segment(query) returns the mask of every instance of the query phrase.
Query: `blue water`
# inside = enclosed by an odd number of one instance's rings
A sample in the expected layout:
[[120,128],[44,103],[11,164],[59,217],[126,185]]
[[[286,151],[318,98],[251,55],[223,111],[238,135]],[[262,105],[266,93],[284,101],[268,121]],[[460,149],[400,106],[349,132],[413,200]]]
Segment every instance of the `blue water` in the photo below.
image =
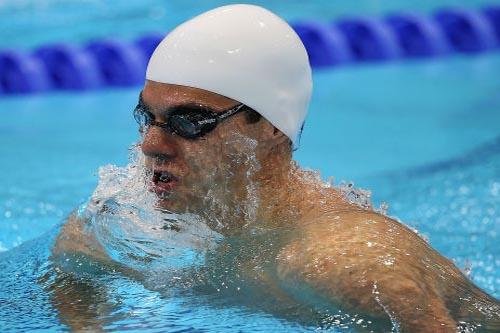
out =
[[[315,92],[300,147],[295,156],[302,166],[320,170],[324,178],[334,176],[336,185],[343,180],[371,190],[376,206],[385,201],[389,206],[388,214],[399,218],[429,239],[431,245],[466,271],[477,285],[496,297],[500,297],[500,56],[494,53],[473,57],[456,57],[428,62],[412,62],[342,68],[316,72],[314,76]],[[129,89],[0,98],[0,325],[0,331],[35,330],[64,331],[68,326],[59,315],[50,284],[54,278],[50,273],[53,269],[48,258],[53,238],[65,216],[89,197],[96,185],[98,167],[107,164],[126,165],[129,146],[139,138],[131,114],[140,87]],[[199,331],[309,331],[315,329],[256,309],[229,303],[214,295],[195,295],[184,290],[159,291],[116,272],[81,278],[89,293],[90,303],[111,309],[110,314],[97,320],[107,330],[189,331],[195,328]],[[200,12],[215,2],[204,1],[197,9],[155,1],[143,2],[113,2],[106,4],[95,2],[78,5],[63,1],[48,1],[43,4],[4,2],[0,3],[0,18],[10,12],[17,23],[8,29],[0,29],[1,43],[22,47],[30,47],[49,40],[68,40],[73,34],[83,41],[122,27],[118,35],[131,37],[142,31],[159,29],[175,24],[189,13]],[[357,10],[354,0],[349,6],[306,5],[300,13],[298,1],[285,8],[274,1],[269,5],[289,18],[311,15],[329,17]],[[366,13],[381,13],[404,6],[404,2],[357,1]],[[149,20],[138,17],[165,4],[165,13]],[[74,21],[80,6],[94,6],[102,11],[89,12]],[[427,1],[419,4],[418,10],[428,11],[445,2]],[[11,39],[21,31],[37,31],[25,38]],[[48,14],[33,20],[35,10],[44,10]],[[59,29],[73,21],[74,29]],[[176,15],[169,16],[169,8],[177,8]],[[75,311],[82,310],[75,299]],[[470,6],[485,3],[475,0]]]
[[[53,42],[80,42],[99,37],[116,37],[131,38],[150,31],[168,31],[188,18],[220,5],[243,2],[238,0],[221,1],[217,0],[198,0],[194,6],[192,2],[158,0],[136,0],[126,1],[116,0],[98,1],[48,0],[2,0],[0,4],[0,41],[0,47],[29,48]],[[345,16],[354,15],[380,16],[388,13],[407,10],[427,14],[444,6],[458,6],[466,8],[477,8],[490,4],[499,4],[500,0],[469,0],[465,1],[449,0],[423,0],[410,2],[405,0],[362,0],[340,1],[317,0],[313,1],[289,0],[260,0],[244,2],[264,6],[288,20],[304,19],[317,19],[326,21]]]

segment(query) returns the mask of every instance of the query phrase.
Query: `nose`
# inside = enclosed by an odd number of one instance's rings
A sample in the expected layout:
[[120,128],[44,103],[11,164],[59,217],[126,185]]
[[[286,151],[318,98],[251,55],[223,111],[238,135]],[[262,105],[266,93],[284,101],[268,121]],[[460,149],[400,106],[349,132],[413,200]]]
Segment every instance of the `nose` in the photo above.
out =
[[179,148],[174,135],[165,131],[157,126],[152,126],[148,128],[147,127],[141,147],[142,151],[145,156],[153,158],[159,162],[167,161],[175,159],[178,156]]

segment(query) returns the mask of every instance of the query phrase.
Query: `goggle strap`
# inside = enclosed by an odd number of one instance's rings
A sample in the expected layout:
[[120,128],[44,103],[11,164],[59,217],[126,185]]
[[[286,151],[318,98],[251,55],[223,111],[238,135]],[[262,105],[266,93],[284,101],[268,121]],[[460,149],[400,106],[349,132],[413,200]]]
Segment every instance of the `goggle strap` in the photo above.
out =
[[238,112],[245,106],[244,104],[240,104],[234,108],[227,111],[217,116],[218,119],[221,120],[222,120]]

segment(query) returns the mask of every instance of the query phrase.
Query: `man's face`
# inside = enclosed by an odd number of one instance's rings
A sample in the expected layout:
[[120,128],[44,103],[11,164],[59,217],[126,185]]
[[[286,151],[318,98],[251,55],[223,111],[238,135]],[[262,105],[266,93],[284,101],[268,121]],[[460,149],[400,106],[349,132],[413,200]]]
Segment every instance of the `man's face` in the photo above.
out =
[[[146,168],[151,175],[151,190],[158,194],[160,206],[174,212],[198,211],[211,200],[224,200],[224,196],[234,196],[245,187],[249,168],[258,168],[255,161],[244,161],[252,158],[252,148],[255,148],[255,140],[251,139],[259,124],[248,124],[243,112],[226,119],[212,131],[200,138],[188,139],[155,126],[144,129],[141,148],[144,155]],[[167,123],[170,109],[194,104],[201,105],[219,113],[241,104],[236,101],[220,95],[196,88],[147,81],[142,93],[143,102],[154,116],[156,122]]]

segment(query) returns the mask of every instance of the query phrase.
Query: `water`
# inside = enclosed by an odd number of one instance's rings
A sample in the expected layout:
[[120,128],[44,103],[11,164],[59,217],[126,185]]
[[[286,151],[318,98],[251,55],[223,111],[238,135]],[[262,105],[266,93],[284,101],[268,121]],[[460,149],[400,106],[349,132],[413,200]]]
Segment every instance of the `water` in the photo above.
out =
[[[97,37],[112,37],[130,38],[139,36],[145,32],[156,31],[164,32],[170,30],[188,18],[218,6],[242,2],[237,0],[224,1],[212,0],[197,1],[195,6],[188,2],[158,0],[128,1],[112,0],[108,1],[90,0],[76,2],[69,0],[44,0],[40,1],[26,0],[2,0],[0,4],[0,17],[4,18],[0,23],[0,47],[29,48],[55,42],[81,43]],[[445,6],[460,6],[466,8],[477,8],[500,2],[497,0],[473,0],[463,1],[458,4],[456,0],[423,0],[411,3],[404,0],[385,1],[381,0],[355,0],[347,2],[331,2],[322,0],[310,1],[289,0],[285,3],[278,0],[260,0],[244,2],[264,6],[288,20],[311,18],[326,21],[340,17],[351,15],[379,16],[392,12],[408,10],[426,14]]]
[[[334,175],[335,186],[344,180],[371,191],[375,207],[388,205],[387,213],[400,219],[415,229],[441,253],[454,261],[476,284],[495,297],[500,297],[500,249],[499,245],[500,161],[500,58],[496,53],[474,57],[458,57],[430,62],[419,62],[345,68],[314,73],[315,92],[300,148],[294,155],[301,165],[320,170],[324,179]],[[178,282],[175,274],[169,276],[171,283],[164,286],[166,279],[132,277],[122,272],[103,272],[102,265],[71,258],[71,266],[77,275],[58,273],[50,258],[50,249],[65,217],[76,207],[86,203],[98,183],[98,168],[107,164],[125,166],[131,145],[139,139],[131,113],[140,88],[75,94],[58,93],[44,96],[12,97],[0,100],[0,185],[0,320],[1,331],[37,330],[64,331],[70,325],[109,330],[188,331],[234,332],[243,331],[312,331],[318,326],[328,330],[337,318],[323,318],[312,325],[222,296],[218,292],[200,293]],[[118,21],[125,27],[120,34],[131,38],[141,31],[168,28],[185,17],[165,13],[150,21],[139,18],[151,4],[109,5],[89,1],[85,6],[99,6],[107,11],[82,15],[74,30],[82,41],[115,29]],[[31,16],[41,5],[4,2],[0,10],[26,18],[10,29],[1,29],[7,42],[23,31],[38,30],[32,37],[14,39],[12,46],[29,47],[51,40],[70,40],[70,31],[60,28],[68,24],[54,8],[57,3],[72,8],[75,13],[82,8],[63,1],[44,2],[48,15],[34,21]],[[151,267],[149,262],[121,258],[123,239],[133,233],[136,253],[167,250],[155,245],[166,239],[138,233],[138,229],[114,231],[115,261],[124,261],[139,270]],[[159,267],[176,267],[185,282],[197,276],[185,268],[203,260],[203,254],[184,243],[166,258],[184,257],[190,260],[159,262]],[[400,1],[386,5],[373,1],[363,10],[369,13],[382,13],[403,5]],[[324,18],[354,11],[353,5],[321,11]],[[300,17],[302,13],[273,4],[289,18]],[[106,166],[100,175],[123,174],[124,170]],[[193,234],[217,241],[219,236],[197,229]],[[323,7],[310,5],[303,15],[316,15]],[[117,220],[109,216],[95,224],[98,229]],[[441,3],[422,2],[420,11],[428,11]],[[96,14],[109,18],[108,22],[90,25]],[[67,322],[73,314],[81,314],[82,322]],[[51,288],[56,280],[66,293]],[[139,247],[142,238],[149,238],[149,246]],[[116,15],[108,13],[116,8]]]
[[[316,90],[312,110],[296,157],[303,165],[321,169],[324,176],[335,175],[335,185],[346,179],[372,191],[376,207],[383,201],[389,205],[388,214],[396,216],[418,230],[438,250],[469,274],[473,281],[494,296],[499,297],[500,268],[498,243],[499,169],[500,162],[498,96],[492,93],[500,84],[485,73],[500,69],[498,57],[492,55],[473,59],[454,59],[455,63],[415,64],[320,72],[315,76]],[[3,100],[1,135],[2,157],[1,222],[0,243],[6,251],[1,254],[2,317],[11,319],[2,322],[3,331],[33,328],[62,330],[67,327],[50,284],[54,279],[52,266],[47,260],[52,239],[57,235],[60,221],[77,206],[86,201],[96,186],[99,166],[111,163],[125,166],[130,145],[138,139],[130,108],[136,101],[138,89],[92,93],[80,95],[60,94]],[[131,278],[118,272],[62,280],[75,295],[84,300],[68,310],[78,313],[86,309],[87,326],[96,322],[108,329],[190,330],[229,331],[307,331],[315,328],[255,308],[229,302],[222,297],[194,294],[181,288],[168,294],[143,280]],[[378,81],[382,76],[385,82],[384,88],[358,90],[359,85]],[[458,95],[434,90],[444,82],[454,85],[449,90],[468,92]],[[466,80],[456,79],[455,68],[471,73]],[[417,86],[427,98],[414,99]],[[96,316],[95,306],[110,310]],[[389,100],[383,91],[391,92]],[[27,316],[28,308],[36,310]]]

